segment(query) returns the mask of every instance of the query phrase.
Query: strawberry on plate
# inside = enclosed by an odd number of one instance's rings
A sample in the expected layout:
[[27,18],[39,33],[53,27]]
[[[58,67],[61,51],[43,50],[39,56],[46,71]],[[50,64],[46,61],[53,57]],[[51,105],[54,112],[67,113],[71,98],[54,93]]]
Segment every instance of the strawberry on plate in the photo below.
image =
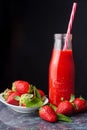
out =
[[43,90],[39,89],[38,90],[38,91],[41,97],[45,96],[45,94]]
[[12,86],[12,90],[17,92],[21,94],[23,94],[28,93],[30,89],[30,84],[26,81],[18,80],[14,82],[13,82]]
[[19,105],[19,101],[15,99],[16,96],[20,96],[21,95],[17,92],[13,92],[13,93],[9,95],[6,101],[7,103],[18,106]]
[[57,120],[57,116],[55,112],[51,106],[47,105],[43,106],[39,109],[39,115],[42,119],[47,121],[50,122],[56,122]]
[[8,89],[5,89],[2,95],[5,100],[7,100],[7,98],[14,92],[12,90],[7,88]]
[[67,115],[71,115],[72,114],[74,109],[72,103],[66,100],[67,101],[64,101],[60,102],[56,110],[56,113],[61,114]]
[[81,112],[85,112],[83,111],[87,110],[87,101],[81,97],[79,97],[75,98],[75,100],[73,102],[74,106],[74,110],[76,113]]

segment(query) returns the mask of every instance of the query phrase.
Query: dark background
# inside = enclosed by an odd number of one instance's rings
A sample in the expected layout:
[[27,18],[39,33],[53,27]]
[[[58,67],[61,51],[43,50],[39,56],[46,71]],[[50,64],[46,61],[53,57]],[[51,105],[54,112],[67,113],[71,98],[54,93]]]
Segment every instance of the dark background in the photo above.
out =
[[[0,43],[0,91],[2,92],[5,88],[10,87],[11,87],[12,82],[16,80],[26,80],[35,85],[39,88],[42,88],[48,95],[48,70],[51,53],[54,41],[53,37],[54,33],[66,33],[69,20],[71,12],[73,1],[69,0],[20,0],[22,1],[16,0],[1,0],[0,3],[0,30],[1,34]],[[73,50],[76,72],[76,82],[75,86],[77,95],[82,95],[83,97],[87,97],[87,4],[86,0],[75,1],[79,4],[78,5],[72,30],[73,38]]]

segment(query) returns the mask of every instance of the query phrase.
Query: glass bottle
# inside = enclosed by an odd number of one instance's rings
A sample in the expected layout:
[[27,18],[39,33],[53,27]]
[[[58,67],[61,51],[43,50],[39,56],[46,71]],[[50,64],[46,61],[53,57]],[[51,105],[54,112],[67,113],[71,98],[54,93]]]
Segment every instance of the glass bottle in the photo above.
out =
[[75,81],[75,70],[73,57],[72,46],[72,34],[68,35],[68,45],[66,49],[63,49],[64,47],[66,34],[55,34],[54,37],[54,44],[52,52],[52,54],[49,66],[49,99],[51,103],[57,106],[61,100],[69,100],[71,95],[75,93],[75,87],[74,89]]

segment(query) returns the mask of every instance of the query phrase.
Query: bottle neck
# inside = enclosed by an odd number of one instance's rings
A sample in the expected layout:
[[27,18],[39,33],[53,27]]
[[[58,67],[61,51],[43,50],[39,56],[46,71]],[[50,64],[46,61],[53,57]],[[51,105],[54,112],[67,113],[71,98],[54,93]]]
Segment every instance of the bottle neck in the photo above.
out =
[[[64,44],[65,44],[66,34],[55,34],[54,37],[54,49],[57,50],[63,50]],[[67,40],[68,44],[66,50],[71,50],[72,48],[72,35],[70,35],[72,34],[68,35],[68,39]]]

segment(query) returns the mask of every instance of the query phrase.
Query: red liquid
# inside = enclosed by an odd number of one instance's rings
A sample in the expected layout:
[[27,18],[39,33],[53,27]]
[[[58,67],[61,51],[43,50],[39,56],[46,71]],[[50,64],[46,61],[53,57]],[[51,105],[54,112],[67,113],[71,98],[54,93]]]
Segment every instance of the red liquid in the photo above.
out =
[[74,74],[75,76],[74,71],[74,63],[72,54],[72,50],[56,50],[54,49],[53,51],[51,60],[49,68],[49,98],[50,102],[57,106],[61,100],[61,98],[64,98],[65,100],[69,100],[72,93],[73,95],[74,93],[74,80],[75,82],[74,77],[75,79]]

